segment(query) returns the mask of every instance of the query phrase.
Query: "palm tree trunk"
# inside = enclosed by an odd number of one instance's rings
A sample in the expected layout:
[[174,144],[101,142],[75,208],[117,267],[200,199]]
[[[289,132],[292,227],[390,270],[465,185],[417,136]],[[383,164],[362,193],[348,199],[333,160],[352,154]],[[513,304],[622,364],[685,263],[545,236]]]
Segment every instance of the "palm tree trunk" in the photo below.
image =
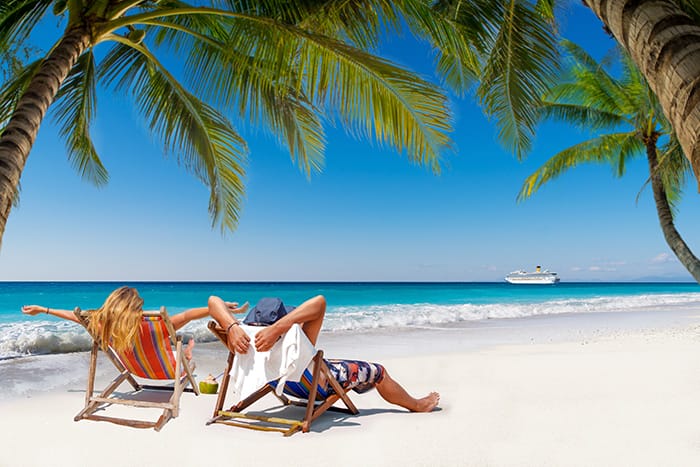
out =
[[585,4],[591,8],[623,47],[627,50],[646,78],[652,89],[658,97],[665,115],[672,124],[686,156],[690,160],[700,191],[700,26],[682,11],[673,0],[584,0]]
[[19,183],[20,177],[46,111],[53,101],[60,87],[78,58],[89,44],[90,36],[84,27],[69,29],[60,42],[44,61],[21,97],[13,114],[0,138],[0,245],[1,245],[7,221]]
[[646,143],[646,149],[649,168],[651,176],[651,184],[660,225],[667,243],[681,263],[690,273],[696,281],[700,283],[700,261],[693,253],[681,237],[674,224],[671,210],[663,183],[658,170],[658,164],[656,142],[656,138],[652,137]]

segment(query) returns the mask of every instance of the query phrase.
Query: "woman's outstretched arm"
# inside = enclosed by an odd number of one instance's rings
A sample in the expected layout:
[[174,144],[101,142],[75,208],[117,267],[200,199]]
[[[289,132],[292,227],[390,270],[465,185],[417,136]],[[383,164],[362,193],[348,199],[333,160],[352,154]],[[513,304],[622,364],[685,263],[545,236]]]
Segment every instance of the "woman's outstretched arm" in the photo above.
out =
[[42,313],[68,320],[76,322],[79,322],[75,316],[73,310],[65,310],[50,308],[44,306],[36,305],[26,305],[21,308],[23,314],[34,316]]

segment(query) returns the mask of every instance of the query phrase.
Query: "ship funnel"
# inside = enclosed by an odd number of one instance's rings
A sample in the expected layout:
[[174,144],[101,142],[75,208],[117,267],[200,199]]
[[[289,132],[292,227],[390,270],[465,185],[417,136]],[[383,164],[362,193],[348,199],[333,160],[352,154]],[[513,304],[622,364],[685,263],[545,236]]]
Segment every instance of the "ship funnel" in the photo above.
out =
[[538,265],[536,267],[536,272],[539,272],[537,273],[541,272],[541,267],[542,266]]

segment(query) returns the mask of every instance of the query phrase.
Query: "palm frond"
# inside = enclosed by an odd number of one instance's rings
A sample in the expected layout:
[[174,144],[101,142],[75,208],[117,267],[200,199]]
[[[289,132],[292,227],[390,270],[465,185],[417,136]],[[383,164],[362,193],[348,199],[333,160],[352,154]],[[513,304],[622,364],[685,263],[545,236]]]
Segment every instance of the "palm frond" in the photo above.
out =
[[15,208],[19,207],[20,205],[21,185],[21,181],[19,181],[17,187],[14,192],[12,199],[12,207]]
[[108,174],[97,153],[89,133],[92,120],[96,110],[95,77],[95,59],[91,49],[80,57],[58,93],[53,108],[55,112],[56,119],[60,126],[60,134],[65,140],[68,151],[68,159],[81,176],[98,186],[105,185],[108,181]]
[[568,56],[572,59],[574,63],[579,65],[590,71],[596,72],[602,68],[604,68],[604,64],[598,62],[582,47],[570,40],[562,39],[560,42],[561,47],[564,49]]
[[638,132],[632,131],[627,133],[627,137],[621,138],[618,143],[612,142],[618,146],[614,150],[617,161],[611,161],[614,175],[617,177],[622,177],[626,171],[627,162],[632,158],[639,157],[644,154],[645,146],[643,141],[640,137]]
[[538,107],[541,97],[552,84],[557,72],[557,61],[558,53],[551,24],[545,22],[533,8],[532,3],[510,0],[503,10],[500,27],[489,49],[489,53],[482,74],[477,94],[488,115],[496,118],[499,129],[499,139],[520,158],[530,149],[534,135],[534,129],[538,121]]
[[312,171],[320,172],[324,164],[325,140],[325,132],[316,111],[310,103],[304,98],[294,99],[294,94],[274,92],[261,100],[262,120],[266,122],[277,136],[281,143],[285,143],[289,151],[293,161],[297,162],[308,177]]
[[495,2],[488,0],[473,0],[469,1],[457,0],[438,0],[433,2],[432,9],[441,16],[456,24],[460,33],[471,48],[481,57],[487,55],[492,46],[503,17],[503,7],[501,2]]
[[677,206],[681,199],[683,194],[683,189],[692,173],[692,168],[689,161],[685,156],[678,140],[674,132],[671,136],[666,144],[661,147],[659,153],[658,168],[667,196],[670,205],[674,214],[677,212]]
[[627,132],[602,135],[572,146],[556,154],[531,175],[527,177],[517,197],[519,201],[530,198],[544,184],[558,177],[566,171],[584,163],[609,163],[613,168],[615,175],[620,175],[620,160],[625,158],[634,153],[643,151],[644,147],[635,132]]
[[535,11],[539,13],[542,18],[549,21],[554,21],[555,17],[555,12],[556,0],[537,0],[535,6]]
[[628,88],[624,86],[624,82],[614,79],[606,69],[605,64],[596,62],[583,48],[572,42],[564,40],[560,42],[573,61],[573,65],[571,69],[572,81],[580,88],[579,99],[585,100],[586,104],[612,113],[625,114],[633,113],[638,104],[637,94],[632,91],[632,87]]
[[[309,102],[331,115],[335,114],[342,120],[351,133],[374,138],[408,155],[410,159],[438,170],[441,153],[452,145],[447,133],[451,130],[451,117],[448,110],[446,97],[439,88],[412,73],[389,62],[331,38],[310,33],[294,27],[258,18],[245,18],[233,37],[233,43],[251,48],[241,56],[252,57],[254,52],[257,59],[267,63],[282,82],[297,89],[298,95],[306,96]],[[293,63],[289,62],[289,56],[295,57]]]
[[[337,116],[344,122],[350,133],[373,137],[380,142],[407,154],[410,159],[438,170],[441,153],[452,145],[446,133],[451,130],[451,118],[444,95],[438,87],[421,79],[414,74],[389,62],[329,37],[312,33],[291,25],[268,18],[203,8],[132,15],[108,26],[109,30],[178,14],[194,14],[217,15],[227,18],[232,27],[227,45],[236,55],[232,62],[233,53],[227,55],[227,60],[221,62],[224,70],[237,69],[235,63],[253,60],[254,66],[245,63],[244,70],[257,68],[275,76],[280,88],[287,87],[296,90],[295,97],[306,96],[310,104],[333,117]],[[200,85],[214,88],[211,82],[199,80]],[[239,97],[238,104],[246,107],[250,104]]]
[[[348,2],[338,2],[326,0],[214,0],[211,2],[213,7],[246,14],[271,18],[292,25],[299,25],[307,21],[315,26],[318,21],[327,21],[329,14],[325,10],[332,8],[337,10]],[[354,2],[349,2],[352,7]]]
[[[364,50],[376,50],[383,34],[389,30],[395,31],[399,30],[401,24],[400,3],[387,0],[368,0],[318,1],[300,1],[304,6],[297,8],[296,15],[279,15],[287,24],[294,25],[302,29],[342,41]],[[283,8],[290,9],[286,4]]]
[[587,130],[597,130],[609,128],[613,128],[628,122],[625,118],[617,114],[596,109],[590,106],[579,104],[560,103],[552,101],[544,101],[540,111],[541,118],[553,119],[573,124]]
[[427,41],[435,54],[438,74],[458,95],[464,93],[474,81],[480,70],[479,58],[466,39],[466,35],[460,30],[460,26],[451,16],[443,14],[429,2],[422,0],[348,0],[332,1],[302,2],[317,5],[316,10],[295,24],[304,29],[343,41],[363,50],[376,50],[381,38],[390,35],[401,34],[406,26],[416,38]]
[[623,69],[622,86],[628,91],[635,103],[637,110],[637,119],[636,126],[641,129],[645,130],[647,134],[651,134],[651,132],[658,131],[666,135],[672,135],[674,130],[671,124],[666,117],[660,102],[656,95],[648,84],[645,78],[628,53],[623,51],[621,53],[622,71]]
[[[167,30],[168,44],[174,43],[181,45],[188,40],[191,51],[185,65],[186,75],[191,86],[201,96],[224,108],[235,107],[237,102],[242,120],[267,128],[282,144],[286,144],[291,156],[308,175],[313,170],[318,171],[322,168],[325,145],[324,131],[316,109],[298,90],[285,84],[281,71],[276,72],[274,66],[294,61],[292,55],[277,60],[277,65],[273,65],[256,58],[255,54],[243,55],[230,45],[227,38],[222,42],[220,33],[212,34],[211,30],[201,30],[201,24],[192,25],[175,17],[143,23],[157,31]],[[227,70],[237,70],[233,75]]]
[[435,171],[440,170],[440,158],[443,152],[451,147],[451,141],[447,134],[451,129],[451,116],[448,110],[446,97],[438,87],[421,79],[415,75],[382,59],[337,42],[310,36],[299,52],[300,76],[304,76],[305,95],[320,106],[326,105],[336,112],[348,129],[366,137],[374,137],[380,142],[407,154],[412,161],[429,166]]
[[220,224],[222,230],[235,228],[238,221],[244,190],[243,179],[247,148],[245,143],[226,118],[187,91],[144,46],[134,44],[122,38],[113,37],[117,43],[101,64],[100,75],[109,86],[113,86],[117,92],[128,92],[134,99],[150,130],[162,140],[167,152],[172,152],[185,167],[209,186],[210,192],[209,210],[213,225]]
[[382,35],[400,33],[405,24],[415,36],[428,42],[437,56],[437,72],[453,90],[460,94],[465,92],[479,73],[480,66],[478,57],[464,39],[464,34],[459,31],[460,25],[444,15],[436,15],[429,2],[422,0],[404,0],[400,1],[380,0],[352,0],[334,1],[322,0],[308,1],[289,0],[282,2],[277,1],[245,2],[221,1],[222,6],[234,4],[247,6],[238,11],[279,19],[287,24],[294,25],[306,31],[338,40],[364,50],[375,50]]
[[0,129],[4,128],[10,118],[14,112],[17,103],[21,96],[27,88],[32,78],[42,64],[42,60],[38,60],[24,66],[13,78],[6,82],[0,91]]
[[5,50],[11,47],[15,47],[24,43],[32,31],[44,15],[49,6],[53,3],[53,0],[3,0],[0,4],[0,50]]
[[37,54],[38,48],[31,45],[0,45],[0,84],[10,80],[15,76],[21,73],[26,63]]
[[[168,27],[153,26],[143,22],[147,37],[153,35],[153,44],[158,47],[167,47],[174,55],[184,55],[196,50],[198,43],[195,37],[208,37],[215,42],[227,36],[228,30],[226,19],[215,15],[177,15],[163,18],[159,21]],[[191,6],[187,3],[179,0],[163,0],[158,3],[158,10],[165,12],[170,9],[185,8]],[[183,29],[175,29],[174,26],[178,26]],[[182,34],[183,30],[187,34]]]
[[428,2],[417,0],[406,0],[399,2],[395,2],[396,7],[401,13],[402,17],[414,35],[428,41],[436,55],[436,71],[446,84],[458,95],[463,95],[475,81],[481,72],[480,59],[476,49],[471,47],[462,26],[449,15],[437,14]]
[[680,6],[683,11],[687,14],[694,20],[697,22],[700,22],[700,3],[696,0],[678,0],[676,3]]

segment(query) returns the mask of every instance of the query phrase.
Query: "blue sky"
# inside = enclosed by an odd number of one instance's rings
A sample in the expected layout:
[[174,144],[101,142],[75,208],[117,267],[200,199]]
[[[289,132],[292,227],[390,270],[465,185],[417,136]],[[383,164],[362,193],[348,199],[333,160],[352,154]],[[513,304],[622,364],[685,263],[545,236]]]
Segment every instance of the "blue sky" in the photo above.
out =
[[[42,127],[22,177],[21,206],[11,213],[0,254],[0,280],[95,280],[280,281],[499,281],[511,270],[541,265],[558,272],[563,281],[691,280],[667,246],[660,231],[650,190],[646,189],[637,203],[635,199],[648,174],[643,158],[633,164],[624,179],[614,179],[608,166],[582,166],[547,185],[528,202],[515,202],[522,181],[552,154],[581,140],[580,132],[560,124],[546,123],[538,133],[533,153],[521,163],[499,145],[495,126],[487,120],[471,98],[454,99],[456,153],[449,156],[440,177],[373,142],[356,140],[339,128],[329,128],[325,170],[308,180],[273,139],[260,131],[248,131],[245,135],[250,146],[246,201],[238,230],[222,236],[207,217],[208,189],[164,153],[141,126],[129,100],[101,92],[92,136],[110,174],[110,184],[100,189],[80,180],[65,158],[65,150],[50,119]],[[590,12],[574,1],[561,27],[566,36],[601,58],[613,44]],[[393,39],[382,48],[382,54],[430,77],[430,51],[406,37]],[[680,232],[692,248],[698,249],[700,200],[694,185],[689,185],[676,222]]]

